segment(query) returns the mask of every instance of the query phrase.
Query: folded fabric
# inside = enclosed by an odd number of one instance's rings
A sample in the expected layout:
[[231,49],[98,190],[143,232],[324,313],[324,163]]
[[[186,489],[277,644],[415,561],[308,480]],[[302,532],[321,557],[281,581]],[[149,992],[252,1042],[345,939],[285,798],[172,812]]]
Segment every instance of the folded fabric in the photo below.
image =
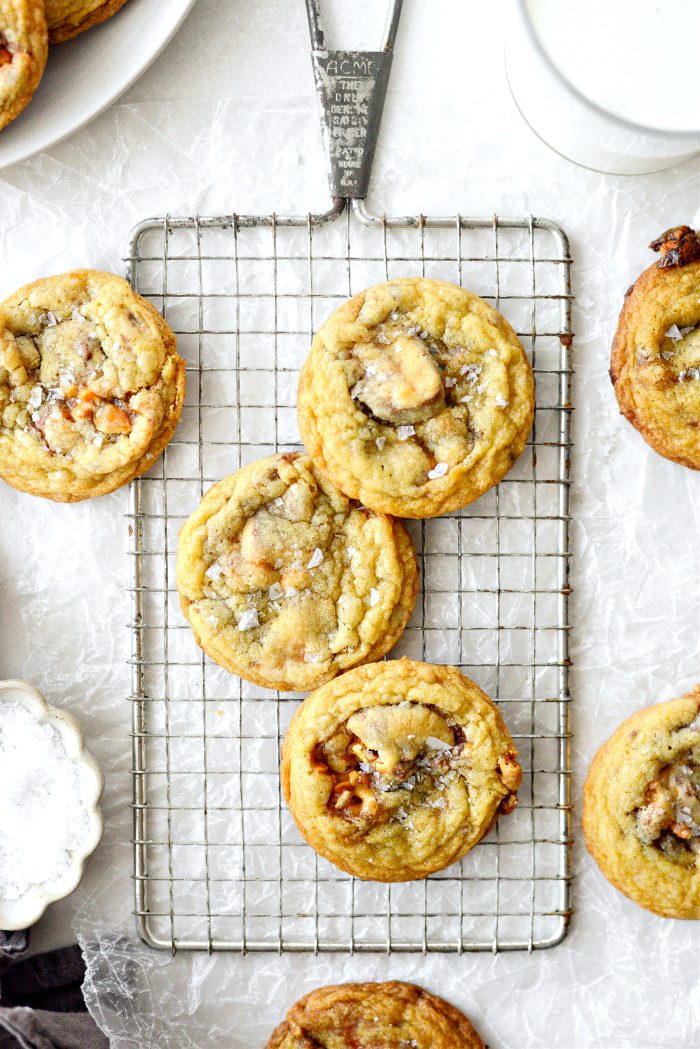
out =
[[27,933],[1,933],[0,941],[0,1049],[109,1049],[109,1042],[86,1010],[81,987],[86,972],[79,946],[75,946],[17,961],[28,945]]

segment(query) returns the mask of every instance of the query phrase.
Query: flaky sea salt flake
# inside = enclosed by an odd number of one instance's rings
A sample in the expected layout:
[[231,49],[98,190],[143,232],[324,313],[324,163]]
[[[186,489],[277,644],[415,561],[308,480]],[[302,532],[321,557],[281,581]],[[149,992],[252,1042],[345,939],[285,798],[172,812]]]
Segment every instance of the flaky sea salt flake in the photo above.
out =
[[307,569],[313,569],[319,566],[323,562],[324,558],[323,553],[319,547],[315,548],[315,549],[313,554],[307,565]]
[[498,407],[503,408],[507,407],[509,405],[509,401],[500,394],[498,394],[495,399],[495,402]]
[[665,337],[672,339],[674,343],[680,341],[683,337],[682,333],[676,324],[673,324],[665,333]]
[[257,609],[253,608],[242,612],[238,619],[238,630],[242,632],[259,627],[259,621]]
[[436,479],[443,476],[448,472],[449,468],[448,463],[437,463],[434,468],[429,471],[427,475],[429,479]]
[[403,442],[416,433],[414,426],[410,424],[400,425],[397,428],[397,434],[398,440]]
[[370,606],[375,607],[380,600],[380,596],[379,591],[375,588],[370,588]]
[[386,442],[386,436],[380,436],[375,439],[375,443],[377,447],[380,451],[383,450],[384,446]]

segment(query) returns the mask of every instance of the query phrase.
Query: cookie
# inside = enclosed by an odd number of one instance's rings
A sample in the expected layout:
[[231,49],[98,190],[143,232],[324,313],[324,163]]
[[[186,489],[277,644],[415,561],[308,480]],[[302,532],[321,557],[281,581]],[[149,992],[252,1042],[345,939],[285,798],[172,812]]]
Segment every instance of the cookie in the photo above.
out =
[[298,398],[298,417],[302,439],[315,464],[346,494],[379,511],[412,518],[432,517],[468,505],[501,480],[522,452],[533,422],[534,390],[532,370],[520,342],[506,320],[482,299],[457,285],[423,278],[404,278],[377,285],[351,298],[332,314],[319,329],[301,373]]
[[459,860],[489,832],[499,814],[514,809],[521,776],[515,746],[496,706],[476,684],[454,669],[403,659],[368,665],[349,672],[310,695],[295,713],[283,744],[281,774],[284,794],[299,831],[316,851],[344,871],[363,879],[390,882],[420,879]]
[[181,413],[185,387],[185,362],[177,355],[175,336],[153,305],[134,292],[125,280],[110,274],[87,269],[39,280],[20,289],[0,304],[0,477],[19,490],[58,501],[71,502],[109,493],[151,468],[173,434]]
[[583,828],[588,849],[611,884],[642,907],[664,917],[700,919],[700,685],[691,694],[641,710],[625,721],[599,750],[591,766],[584,790]]
[[108,20],[124,6],[127,0],[45,0],[46,17],[49,29],[49,38],[52,43],[64,42],[91,28]]
[[484,1049],[484,1044],[464,1015],[444,1000],[412,984],[394,981],[383,983],[361,983],[322,987],[301,998],[289,1011],[284,1021],[273,1033],[265,1049],[311,1049],[318,1046],[327,1049],[409,1049]]
[[414,547],[403,526],[393,518],[373,512],[347,499],[316,471],[308,457],[287,452],[252,463],[210,488],[180,533],[177,562],[177,582],[182,608],[201,647],[220,665],[258,685],[286,691],[305,691],[316,687],[349,668],[384,655],[403,632],[416,600],[418,575]]
[[47,28],[43,0],[0,0],[0,130],[21,113],[31,99],[42,77],[46,63],[48,50]]
[[612,349],[610,373],[621,412],[659,454],[687,467],[700,470],[700,237],[688,226],[668,230],[649,246],[662,253],[660,260],[645,270],[626,294]]

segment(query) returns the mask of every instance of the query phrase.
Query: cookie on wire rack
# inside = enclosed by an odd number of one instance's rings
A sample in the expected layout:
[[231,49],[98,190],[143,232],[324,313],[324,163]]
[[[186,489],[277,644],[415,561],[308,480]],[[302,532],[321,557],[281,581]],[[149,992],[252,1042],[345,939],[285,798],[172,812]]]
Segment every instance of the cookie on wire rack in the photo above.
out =
[[0,477],[17,489],[57,501],[73,502],[109,493],[150,469],[172,436],[180,418],[185,392],[185,362],[177,355],[175,335],[153,305],[133,291],[128,282],[112,274],[91,270],[81,270],[42,279],[20,289],[0,303]]
[[315,464],[346,494],[381,512],[420,519],[443,514],[471,503],[500,481],[523,451],[535,417],[533,372],[520,342],[505,318],[477,295],[450,283],[423,278],[400,278],[373,287],[349,299],[321,325],[299,378],[298,415],[301,437]]
[[283,744],[281,772],[284,795],[300,832],[318,853],[344,871],[362,879],[391,882],[421,879],[459,860],[487,834],[500,814],[514,809],[522,776],[514,743],[498,710],[487,694],[456,669],[404,659],[367,665],[346,673],[311,694],[296,711]]
[[177,582],[182,608],[201,647],[222,667],[258,685],[286,691],[307,691],[358,664],[381,658],[400,637],[412,612],[418,590],[418,571],[413,543],[401,523],[347,499],[316,471],[308,456],[285,452],[252,463],[212,487],[182,528],[178,545]]
[[691,227],[681,226],[666,231],[649,246],[662,256],[645,271],[627,291],[612,348],[610,373],[620,410],[657,453],[684,466],[700,470],[700,236]]
[[310,1049],[323,1046],[327,1049],[357,1049],[361,1047],[380,1049],[484,1049],[484,1044],[465,1015],[444,1000],[413,984],[393,981],[384,983],[352,983],[318,988],[298,1001],[289,1011],[285,1019],[268,1040],[266,1049]]
[[21,113],[30,101],[42,77],[46,63],[48,51],[47,27],[43,0],[0,0],[0,130]]

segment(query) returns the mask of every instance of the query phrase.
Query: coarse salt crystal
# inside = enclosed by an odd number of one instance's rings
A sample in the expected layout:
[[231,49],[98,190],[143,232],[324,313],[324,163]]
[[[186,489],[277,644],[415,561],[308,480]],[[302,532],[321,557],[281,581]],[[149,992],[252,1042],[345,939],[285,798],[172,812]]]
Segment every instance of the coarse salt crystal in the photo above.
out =
[[390,315],[390,319],[394,322],[398,321],[399,317],[399,312],[397,311],[393,311]]
[[674,357],[674,351],[663,350],[660,355],[663,359],[668,361]]
[[443,750],[450,749],[450,745],[446,743],[438,738],[433,736],[428,736],[426,739],[426,745],[432,749]]
[[448,471],[449,467],[447,463],[437,463],[434,468],[429,471],[427,475],[429,479],[436,479],[440,477],[445,475]]
[[75,321],[83,323],[87,323],[87,319],[81,314],[77,308],[73,308],[71,314],[71,318]]
[[291,586],[286,588],[285,592],[285,596],[290,597],[295,596],[299,594],[299,590],[295,587]]
[[682,334],[680,330],[676,324],[673,324],[665,333],[665,337],[672,339],[675,343],[679,341],[683,338]]
[[471,403],[473,400],[473,395],[466,395],[461,398],[460,399],[460,403]]
[[383,450],[384,446],[386,442],[386,436],[380,436],[375,439],[375,444],[379,450]]
[[58,323],[55,313],[50,309],[47,313],[48,322],[47,326],[50,327],[56,326]]
[[379,591],[375,588],[370,588],[370,606],[372,607],[376,606],[380,599]]
[[205,576],[211,580],[215,580],[219,578],[223,571],[222,566],[218,562],[214,562],[205,572]]
[[423,340],[427,340],[429,337],[429,333],[424,330],[420,332],[420,338]]
[[509,402],[508,400],[504,398],[501,394],[497,394],[495,400],[496,405],[501,408],[504,408],[508,406]]
[[447,388],[451,388],[455,386],[457,382],[457,379],[449,376],[445,377],[445,385]]
[[102,433],[98,433],[92,440],[93,445],[99,448],[103,446],[104,440],[104,436]]
[[279,583],[275,582],[269,587],[268,592],[268,596],[270,600],[275,601],[279,600],[283,594],[283,588]]
[[692,331],[693,331],[695,327],[694,325],[690,325],[685,327],[681,327],[680,332],[682,338],[683,338]]
[[388,345],[390,340],[387,335],[383,332],[379,332],[376,336],[376,342],[382,345]]
[[360,762],[359,765],[360,770],[366,773],[372,773],[374,770],[372,765],[368,763],[364,762]]
[[413,425],[409,424],[407,425],[401,425],[397,427],[397,436],[399,441],[404,441],[416,433],[415,429]]
[[315,549],[313,554],[307,565],[307,569],[312,569],[317,567],[323,562],[324,558],[323,552],[317,547]]
[[41,405],[43,397],[43,388],[38,384],[33,387],[27,402],[32,408],[37,408]]
[[64,875],[71,861],[71,855],[86,843],[90,826],[88,810],[82,799],[90,785],[87,772],[68,755],[62,737],[52,724],[40,721],[19,702],[0,702],[0,810],[2,817],[0,828],[0,884],[4,900],[22,899],[32,886],[55,882]]
[[258,610],[254,608],[243,611],[238,619],[238,630],[241,632],[255,628],[259,626]]

